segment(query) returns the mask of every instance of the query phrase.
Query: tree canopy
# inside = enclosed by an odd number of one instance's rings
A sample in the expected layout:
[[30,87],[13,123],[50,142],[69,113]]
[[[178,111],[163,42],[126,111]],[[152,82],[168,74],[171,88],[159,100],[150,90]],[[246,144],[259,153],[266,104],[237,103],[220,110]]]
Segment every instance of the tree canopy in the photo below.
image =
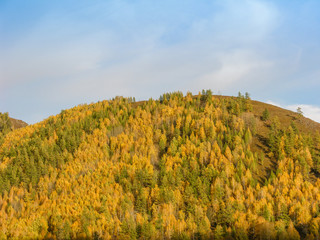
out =
[[319,136],[299,132],[293,123],[288,127],[283,127],[276,118],[268,117],[269,131],[264,150],[254,150],[254,142],[260,137],[257,128],[260,119],[268,120],[263,115],[255,116],[252,112],[251,100],[248,93],[234,97],[213,96],[211,89],[194,96],[190,93],[185,96],[180,92],[163,94],[158,100],[135,102],[134,98],[119,97],[89,105],[82,105],[66,110],[39,123],[11,131],[7,113],[0,115],[0,128],[2,139],[0,143],[0,239],[77,239],[81,238],[104,239],[249,239],[315,239],[319,238],[320,215],[319,211],[320,191],[320,181],[317,177],[320,167]]

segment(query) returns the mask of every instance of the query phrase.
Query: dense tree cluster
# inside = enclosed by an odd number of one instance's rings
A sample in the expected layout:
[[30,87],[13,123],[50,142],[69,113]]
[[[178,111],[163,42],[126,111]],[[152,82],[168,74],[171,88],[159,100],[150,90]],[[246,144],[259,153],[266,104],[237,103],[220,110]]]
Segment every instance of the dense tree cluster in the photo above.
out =
[[9,117],[8,113],[1,113],[0,111],[0,144],[1,144],[4,138],[4,136],[12,130],[12,124]]
[[[159,99],[136,103],[134,99],[118,97],[112,100],[89,105],[83,105],[67,110],[40,123],[6,133],[0,147],[0,238],[63,239],[89,238],[100,239],[238,239],[298,239],[303,238],[318,239],[320,226],[320,181],[314,176],[320,169],[319,157],[320,137],[300,134],[294,124],[284,130],[277,119],[272,119],[268,141],[268,152],[251,151],[256,129],[245,117],[252,109],[249,94],[233,97],[215,97],[209,89],[194,97],[190,92],[185,96],[179,92],[164,94]],[[268,171],[264,166],[266,158],[275,164]],[[262,171],[267,171],[266,178],[261,178]]]

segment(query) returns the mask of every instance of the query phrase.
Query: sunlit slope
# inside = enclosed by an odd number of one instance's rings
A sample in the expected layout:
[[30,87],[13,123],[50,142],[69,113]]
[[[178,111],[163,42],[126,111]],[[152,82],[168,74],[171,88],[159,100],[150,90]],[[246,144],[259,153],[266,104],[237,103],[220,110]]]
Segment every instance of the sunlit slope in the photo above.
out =
[[230,238],[293,239],[319,237],[319,219],[320,181],[316,178],[319,171],[319,125],[295,113],[252,100],[245,96],[233,97],[212,96],[209,90],[197,96],[179,93],[165,94],[159,99],[136,103],[131,99],[118,97],[114,100],[79,106],[65,111],[40,123],[12,131],[6,135],[0,149],[0,238],[34,238],[73,239],[77,238],[116,239],[219,239]]

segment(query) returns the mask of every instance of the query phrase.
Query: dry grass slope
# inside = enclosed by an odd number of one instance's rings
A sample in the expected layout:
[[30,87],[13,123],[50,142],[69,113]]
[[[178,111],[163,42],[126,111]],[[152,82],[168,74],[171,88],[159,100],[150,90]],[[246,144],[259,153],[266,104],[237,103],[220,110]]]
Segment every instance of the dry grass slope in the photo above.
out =
[[[280,125],[282,129],[286,129],[293,122],[301,134],[310,134],[314,137],[317,132],[320,132],[320,124],[295,112],[288,110],[269,104],[257,101],[252,101],[252,107],[253,105],[252,113],[256,119],[257,133],[253,139],[252,146],[252,150],[256,152],[263,151],[266,155],[266,160],[261,168],[261,173],[260,180],[264,181],[271,172],[271,171],[276,172],[276,168],[277,164],[275,159],[267,154],[268,152],[268,145],[267,141],[268,137],[269,129],[271,121],[269,120],[264,122],[261,119],[263,112],[266,108],[270,114],[270,119],[278,118]],[[316,181],[315,177],[312,173],[310,176],[311,180]]]
[[14,129],[22,128],[27,126],[29,125],[25,122],[24,121],[12,118],[10,118],[12,125]]

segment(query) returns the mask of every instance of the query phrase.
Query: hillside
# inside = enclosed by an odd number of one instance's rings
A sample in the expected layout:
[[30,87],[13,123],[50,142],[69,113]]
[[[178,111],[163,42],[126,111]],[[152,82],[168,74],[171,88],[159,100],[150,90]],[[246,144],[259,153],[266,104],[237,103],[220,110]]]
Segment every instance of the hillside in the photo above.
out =
[[320,190],[320,124],[290,111],[267,104],[251,100],[248,95],[235,97],[212,96],[211,91],[204,91],[195,97],[189,93],[185,96],[179,92],[162,95],[159,100],[136,102],[131,98],[117,98],[88,105],[80,105],[36,124],[6,132],[0,142],[0,239],[208,239],[316,239],[320,237]]
[[21,120],[10,118],[8,113],[1,113],[0,111],[0,144],[1,144],[3,140],[5,135],[15,129],[22,128],[29,125]]
[[21,120],[16,119],[12,118],[10,118],[8,113],[1,113],[0,111],[0,132],[4,133],[5,131],[6,133],[8,132],[15,129],[26,127],[28,124]]
[[16,129],[26,127],[28,124],[25,122],[24,121],[12,118],[10,118],[11,124],[12,122],[13,129]]

